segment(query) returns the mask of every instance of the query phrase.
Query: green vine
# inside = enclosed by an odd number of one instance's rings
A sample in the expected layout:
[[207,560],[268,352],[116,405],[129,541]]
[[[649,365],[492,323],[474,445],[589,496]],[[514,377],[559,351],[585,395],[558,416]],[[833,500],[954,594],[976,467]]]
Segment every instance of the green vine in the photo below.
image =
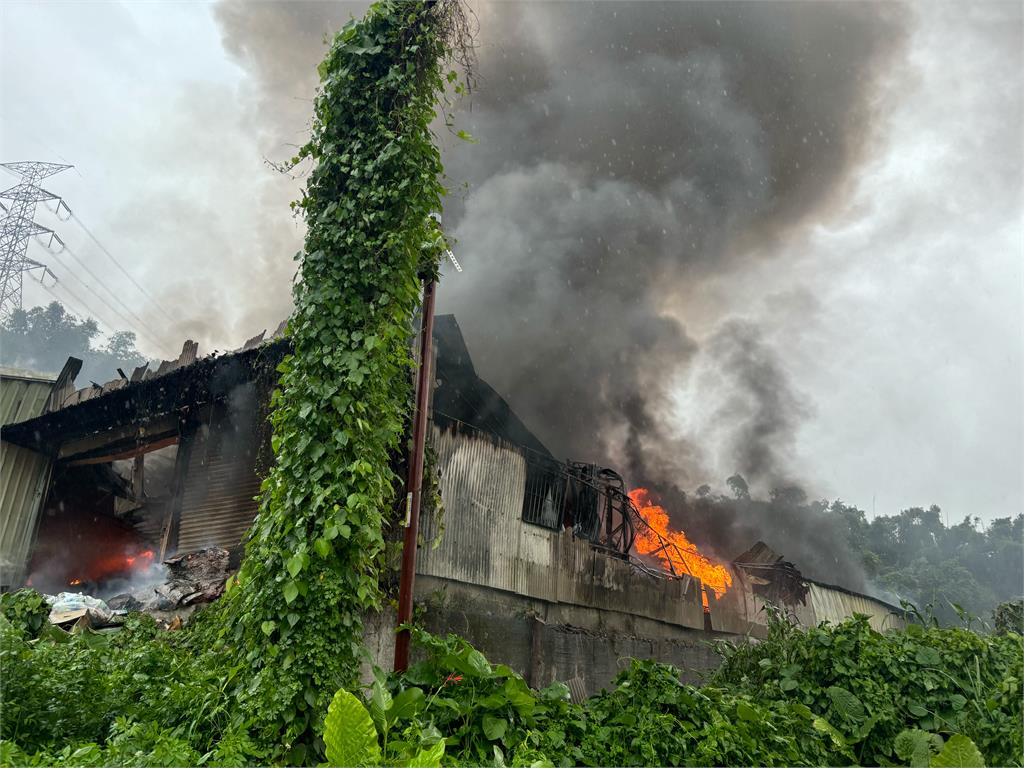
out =
[[356,685],[362,653],[362,615],[379,602],[377,564],[383,547],[382,518],[391,505],[395,478],[389,459],[400,443],[410,401],[411,331],[422,275],[435,274],[446,242],[430,214],[440,209],[442,165],[429,127],[446,83],[440,66],[451,54],[453,3],[383,1],[373,5],[362,20],[349,23],[336,37],[319,70],[321,78],[311,138],[292,163],[310,160],[315,164],[298,207],[308,226],[289,330],[294,352],[280,364],[281,379],[272,399],[274,467],[263,484],[260,511],[252,529],[238,581],[221,607],[221,642],[233,649],[245,672],[237,692],[245,714],[266,741],[292,749],[292,760],[301,762],[335,690]]

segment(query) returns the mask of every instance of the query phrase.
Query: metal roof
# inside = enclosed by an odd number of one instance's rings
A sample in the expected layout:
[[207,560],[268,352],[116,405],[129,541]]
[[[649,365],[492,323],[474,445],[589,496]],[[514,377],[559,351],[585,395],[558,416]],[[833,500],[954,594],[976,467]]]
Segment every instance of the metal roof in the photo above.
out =
[[16,368],[0,367],[0,422],[4,425],[23,421],[40,415],[56,379],[54,375],[42,374]]

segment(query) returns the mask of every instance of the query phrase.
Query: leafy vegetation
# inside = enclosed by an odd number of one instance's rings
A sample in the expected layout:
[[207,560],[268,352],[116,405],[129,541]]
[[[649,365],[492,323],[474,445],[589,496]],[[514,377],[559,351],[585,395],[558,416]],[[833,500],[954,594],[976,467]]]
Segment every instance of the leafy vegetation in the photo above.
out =
[[[897,739],[907,728],[941,737],[960,733],[975,742],[990,763],[998,765],[1019,764],[1024,753],[1021,724],[1024,717],[1024,642],[1019,634],[986,637],[966,629],[941,629],[912,624],[903,632],[877,633],[862,616],[837,626],[798,630],[781,621],[772,622],[768,639],[756,645],[721,646],[726,659],[712,681],[755,697],[804,704],[832,724],[862,764],[885,764],[896,759]],[[899,741],[904,753],[908,736]]]
[[[438,637],[413,629],[420,660],[404,674],[378,675],[366,697],[341,689],[327,708],[325,739],[328,764],[440,765],[847,765],[1021,765],[1024,640],[1018,633],[987,637],[965,629],[912,628],[880,634],[872,630],[863,616],[838,625],[801,630],[774,618],[768,638],[757,645],[720,645],[724,664],[704,688],[680,684],[678,669],[651,661],[631,661],[611,688],[577,705],[562,682],[535,691],[507,665],[492,665],[463,639]],[[222,663],[188,650],[188,633],[159,633],[151,620],[134,616],[123,633],[69,635],[44,629],[36,639],[6,618],[25,613],[6,600],[0,630],[4,683],[23,695],[6,697],[0,729],[0,762],[6,765],[248,765],[275,760],[252,739],[232,709]]]
[[568,687],[559,683],[534,691],[509,666],[492,664],[459,637],[438,638],[413,630],[424,658],[404,675],[377,676],[366,700],[340,691],[328,719],[328,730],[345,736],[337,754],[342,764],[452,765],[904,765],[923,766],[1021,764],[1021,702],[1024,649],[1020,635],[991,639],[964,629],[915,628],[881,634],[872,630],[863,616],[839,625],[800,630],[775,617],[768,640],[758,645],[721,646],[725,663],[707,687],[681,685],[677,669],[651,661],[631,661],[608,689],[581,704],[570,703]]

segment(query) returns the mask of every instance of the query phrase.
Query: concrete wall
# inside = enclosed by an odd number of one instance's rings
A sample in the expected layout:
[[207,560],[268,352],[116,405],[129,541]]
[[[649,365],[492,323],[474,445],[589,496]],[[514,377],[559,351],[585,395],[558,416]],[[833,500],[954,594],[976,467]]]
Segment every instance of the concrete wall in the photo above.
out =
[[[557,680],[568,683],[575,699],[581,700],[608,686],[630,658],[653,658],[681,668],[685,682],[700,683],[720,662],[713,648],[713,641],[735,637],[686,628],[617,611],[551,603],[493,589],[425,576],[416,576],[416,621],[429,631],[439,635],[454,633],[466,638],[493,663],[505,663],[524,676],[533,687],[541,687]],[[364,636],[375,665],[390,670],[394,649],[395,614],[391,609],[366,617]],[[370,663],[364,666],[364,679],[369,680]]]
[[[444,513],[441,519],[422,520],[424,544],[418,554],[416,589],[417,618],[429,630],[438,634],[457,633],[471,642],[493,662],[506,663],[538,687],[559,679],[568,683],[576,698],[588,696],[607,686],[630,657],[655,658],[681,667],[687,679],[696,682],[718,662],[709,642],[723,635],[705,632],[698,580],[658,578],[630,564],[628,560],[604,553],[565,530],[553,530],[522,521],[523,500],[526,484],[526,457],[522,449],[494,439],[434,429]],[[387,617],[373,617],[367,628],[368,643],[386,667],[394,645]]]

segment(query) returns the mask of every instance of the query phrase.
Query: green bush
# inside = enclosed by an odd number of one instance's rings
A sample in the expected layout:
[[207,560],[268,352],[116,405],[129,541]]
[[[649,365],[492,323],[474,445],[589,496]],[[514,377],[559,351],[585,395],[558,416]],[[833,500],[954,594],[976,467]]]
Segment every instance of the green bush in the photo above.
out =
[[986,636],[964,629],[940,629],[911,624],[905,631],[875,632],[865,616],[858,616],[841,624],[800,630],[780,620],[772,621],[768,638],[759,644],[724,648],[725,660],[712,681],[763,701],[799,702],[826,718],[839,730],[862,764],[884,764],[894,759],[894,741],[906,728],[946,736],[960,733],[970,738],[992,765],[1020,765],[1024,748],[1022,744],[1024,642],[1020,635]]
[[0,614],[12,624],[15,628],[24,631],[31,638],[35,638],[46,625],[47,619],[50,612],[50,607],[41,594],[31,589],[22,589],[15,592],[0,594]]

